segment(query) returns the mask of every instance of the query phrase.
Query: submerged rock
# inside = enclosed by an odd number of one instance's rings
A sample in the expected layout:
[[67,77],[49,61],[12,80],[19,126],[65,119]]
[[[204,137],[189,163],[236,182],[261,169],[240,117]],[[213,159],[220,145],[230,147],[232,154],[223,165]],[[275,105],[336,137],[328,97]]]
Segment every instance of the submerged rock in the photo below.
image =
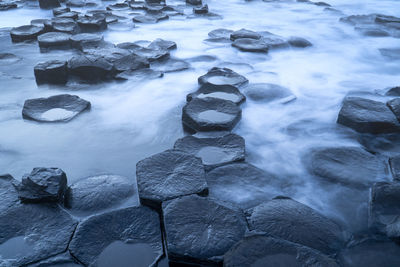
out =
[[395,243],[388,240],[381,240],[370,238],[365,238],[365,239],[355,242],[345,249],[340,253],[339,258],[341,265],[345,267],[371,266],[398,266],[400,263],[400,247]]
[[369,204],[369,227],[373,230],[385,235],[391,238],[398,239],[400,238],[400,220],[399,216],[400,212],[400,183],[396,182],[380,182],[373,185],[371,189]]
[[65,194],[67,187],[67,178],[65,172],[58,168],[34,168],[31,173],[23,176],[21,183],[16,186],[18,191],[18,195],[19,199],[23,202],[29,203],[48,202],[58,202],[63,203]]
[[245,97],[235,86],[227,85],[215,85],[207,83],[201,86],[196,92],[188,94],[186,98],[188,102],[195,98],[203,98],[210,97],[219,99],[224,100],[228,100],[233,102],[237,104],[241,104],[245,101]]
[[5,64],[12,64],[17,62],[21,60],[22,58],[14,54],[10,53],[0,53],[0,63]]
[[[153,261],[148,264],[152,266],[163,254],[159,215],[154,211],[146,207],[140,206],[138,207],[131,207],[113,211],[90,217],[79,224],[71,241],[69,248],[70,253],[77,259],[85,265],[96,266],[100,264],[104,254],[111,249],[118,251],[118,247],[129,246],[130,250],[125,250],[126,256],[133,254],[139,259],[147,254],[151,255]],[[107,253],[107,262],[117,262],[120,253]]]
[[172,150],[167,150],[138,162],[136,166],[136,173],[139,195],[141,203],[156,208],[160,207],[161,202],[182,196],[192,194],[207,194],[207,184],[205,178],[205,171],[201,159],[185,152]]
[[236,39],[232,44],[232,46],[237,48],[242,51],[249,52],[263,52],[267,53],[269,49],[269,45],[261,39],[241,38],[240,39]]
[[204,265],[213,264],[222,262],[222,256],[237,242],[242,239],[247,228],[246,221],[243,212],[235,208],[226,205],[222,203],[218,203],[208,198],[193,195],[186,196],[163,203],[163,214],[167,248],[169,260],[174,262],[193,263]]
[[266,83],[257,83],[253,84],[250,84],[243,88],[244,92],[248,98],[254,101],[258,101],[266,103],[268,102],[272,102],[287,103],[296,99],[292,92],[287,88],[276,84]]
[[65,252],[77,224],[73,218],[56,204],[23,204],[19,202],[18,194],[13,184],[19,183],[9,175],[2,175],[0,178],[0,194],[1,198],[0,209],[0,227],[1,231],[0,240],[0,250],[10,246],[14,246],[15,250],[9,252],[4,255],[2,250],[2,257],[0,260],[0,265],[4,262],[11,262],[11,266],[24,266],[34,262],[46,259],[54,255]]
[[125,200],[135,194],[135,184],[130,180],[128,178],[116,175],[101,175],[87,178],[79,181],[68,188],[66,192],[65,200],[65,204],[67,208],[75,212],[96,212],[110,208],[122,203]]
[[335,147],[331,148],[321,148],[315,149],[306,157],[310,157],[310,171],[314,174],[332,183],[339,183],[353,187],[360,188],[365,188],[371,186],[372,183],[386,179],[386,166],[383,160],[377,156],[373,155],[358,147]]
[[101,80],[109,79],[112,75],[113,65],[104,58],[100,56],[88,55],[83,55],[79,56],[75,56],[71,58],[68,62],[68,68],[70,73],[86,81],[91,82],[97,82]]
[[244,38],[249,39],[259,39],[263,36],[262,35],[256,32],[249,30],[245,29],[241,29],[241,30],[236,31],[230,34],[230,39],[233,41]]
[[243,76],[227,68],[221,68],[215,67],[211,69],[204,75],[199,77],[198,80],[199,84],[203,84],[208,83],[215,85],[227,85],[240,86],[245,84],[249,81]]
[[183,107],[182,114],[182,121],[184,126],[194,131],[206,131],[231,130],[239,121],[241,117],[241,110],[234,102],[215,98],[207,97],[205,98],[195,98],[189,102]]
[[66,84],[68,79],[67,65],[67,61],[52,60],[48,61],[37,64],[34,68],[34,72],[37,85],[46,83],[53,84]]
[[275,186],[278,181],[277,177],[248,163],[232,163],[214,169],[207,173],[206,178],[209,189],[209,196],[227,202],[233,203],[233,204],[245,209],[252,207],[271,199],[281,193]]
[[384,103],[368,99],[357,97],[346,97],[343,101],[342,107],[337,118],[337,123],[338,123],[351,128],[360,133],[370,133],[374,134],[398,132],[400,131],[400,125],[395,116],[389,108]]
[[175,142],[174,149],[186,152],[194,155],[202,159],[203,164],[205,165],[206,169],[210,169],[219,166],[238,161],[244,161],[245,157],[245,140],[241,137],[235,134],[228,134],[220,137],[200,138],[192,136],[187,136],[183,138],[179,139]]
[[213,42],[218,42],[229,43],[231,42],[230,37],[230,36],[233,32],[232,30],[221,28],[217,29],[216,29],[208,33],[209,38],[204,41]]
[[75,95],[61,94],[63,95],[58,95],[52,96],[48,98],[44,98],[30,99],[25,101],[22,113],[24,119],[34,120],[40,122],[66,122],[71,120],[77,116],[84,111],[89,110],[91,105],[88,101],[82,99]]
[[38,38],[39,47],[42,48],[50,49],[54,48],[59,49],[66,49],[70,48],[71,42],[70,44],[70,39],[71,35],[66,33],[60,32],[50,32],[39,35]]
[[165,73],[171,72],[182,71],[190,68],[190,64],[183,60],[179,59],[170,58],[165,60],[154,62],[151,64],[151,68],[156,71],[159,71]]
[[343,247],[345,241],[343,232],[339,226],[313,209],[303,204],[289,198],[283,197],[279,197],[259,205],[250,210],[248,220],[250,230],[261,231],[278,238],[284,239],[293,242],[312,248],[327,254],[334,254]]
[[130,70],[124,71],[116,75],[115,78],[118,80],[130,80],[139,82],[145,80],[155,79],[163,77],[164,74],[162,72],[151,70],[153,69],[145,68],[147,69],[134,70]]
[[300,37],[294,37],[294,36],[289,38],[288,43],[293,47],[304,48],[312,46],[312,43],[304,38]]
[[228,251],[224,256],[224,266],[228,267],[251,266],[273,267],[282,266],[292,267],[299,266],[318,266],[337,267],[339,266],[334,260],[323,254],[317,251],[307,247],[281,239],[261,234],[247,236]]
[[38,36],[44,32],[44,27],[31,25],[25,25],[19,27],[13,28],[11,29],[10,34],[11,38],[13,42],[21,42],[27,40],[36,40]]

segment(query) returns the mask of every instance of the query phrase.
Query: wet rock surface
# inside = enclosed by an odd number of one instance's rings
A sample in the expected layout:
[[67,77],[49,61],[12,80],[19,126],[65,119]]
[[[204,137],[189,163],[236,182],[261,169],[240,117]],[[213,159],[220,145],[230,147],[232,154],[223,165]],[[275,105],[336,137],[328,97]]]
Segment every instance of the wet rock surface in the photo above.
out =
[[[81,262],[86,265],[98,265],[101,258],[101,254],[114,244],[119,241],[121,245],[125,244],[130,245],[141,245],[146,246],[150,253],[154,255],[153,263],[155,263],[163,254],[159,215],[154,211],[146,207],[141,206],[137,207],[131,207],[113,211],[90,217],[79,224],[70,243],[69,250],[72,255]],[[133,248],[130,252],[138,257],[145,256],[138,254]]]
[[[56,204],[24,204],[20,203],[17,192],[13,184],[18,183],[10,175],[4,175],[0,177],[0,194],[2,200],[0,206],[0,225],[2,232],[0,239],[0,246],[2,249],[2,256],[0,263],[6,266],[21,266],[48,258],[54,255],[62,253],[66,250],[76,226],[77,222]],[[8,249],[3,251],[7,244],[13,244],[23,253],[19,254],[12,250],[7,254]],[[25,221],[20,218],[30,218]]]
[[232,44],[232,46],[237,48],[242,51],[251,52],[268,52],[269,48],[269,45],[265,42],[264,41],[259,39],[245,38],[239,38],[241,39],[236,39]]
[[75,95],[62,94],[64,95],[61,95],[52,96],[48,98],[44,98],[30,99],[25,101],[22,113],[24,119],[33,120],[40,122],[66,122],[71,120],[84,111],[89,110],[91,105],[88,101],[82,99]]
[[163,213],[167,248],[170,261],[203,264],[208,265],[222,262],[222,256],[237,242],[243,237],[247,228],[244,215],[241,211],[210,199],[193,195],[179,198],[163,203]]
[[292,92],[287,88],[276,84],[266,83],[256,83],[254,84],[250,84],[243,88],[243,91],[248,98],[254,101],[266,103],[271,102],[287,103],[296,99]]
[[22,182],[16,186],[18,192],[18,196],[21,201],[26,203],[47,202],[58,202],[63,203],[66,189],[67,189],[67,178],[65,172],[58,168],[34,168],[30,174],[27,174],[22,177]]
[[10,33],[12,41],[15,42],[20,42],[28,40],[36,40],[39,35],[43,33],[44,29],[44,27],[37,26],[31,25],[23,25],[25,26],[20,26],[12,29]]
[[42,62],[37,64],[34,68],[34,72],[37,85],[38,84],[42,84],[46,83],[53,84],[66,84],[68,80],[67,63],[66,61],[52,60],[50,61]]
[[333,254],[342,248],[345,240],[343,232],[338,225],[311,208],[303,204],[289,198],[283,197],[279,197],[259,205],[248,211],[249,215],[248,220],[250,230],[261,231],[278,238],[284,239],[293,242],[318,250],[325,254]]
[[100,44],[103,40],[103,36],[99,34],[89,33],[79,33],[81,34],[77,34],[70,36],[71,46],[80,50],[84,50],[84,48],[93,47],[99,46]]
[[102,80],[110,79],[112,75],[113,65],[102,57],[90,55],[80,56],[75,56],[71,58],[68,62],[68,69],[71,74],[76,76],[85,81],[92,82],[98,82]]
[[358,147],[338,147],[334,148],[321,148],[311,151],[309,166],[310,172],[326,181],[333,183],[338,183],[357,188],[363,188],[371,186],[375,182],[385,180],[387,179],[386,168],[387,168],[384,162],[384,159],[374,155]]
[[259,234],[246,237],[235,245],[231,250],[224,255],[224,266],[263,266],[267,267],[284,266],[328,266],[333,267],[340,266],[335,261],[335,260],[317,251],[304,246],[281,239]]
[[142,204],[148,205],[152,207],[158,208],[161,202],[181,196],[192,194],[206,194],[208,189],[205,177],[205,171],[201,159],[190,154],[180,151],[168,150],[152,156],[137,163],[136,170],[136,174],[138,186],[139,196]]
[[235,134],[228,134],[221,137],[199,138],[192,136],[187,136],[183,138],[179,139],[175,142],[174,149],[186,152],[194,155],[202,159],[203,164],[205,165],[206,169],[210,169],[219,166],[234,162],[240,161],[244,161],[245,157],[245,142],[243,138]]
[[227,85],[240,86],[245,84],[249,81],[243,76],[227,68],[221,68],[215,67],[211,69],[204,75],[199,77],[198,80],[199,84],[203,84],[208,83],[215,85]]
[[237,124],[241,117],[241,110],[234,102],[210,97],[204,98],[195,98],[184,106],[182,112],[182,121],[185,126],[195,131],[202,131],[231,130]]
[[280,194],[280,190],[275,185],[277,177],[248,163],[234,163],[216,168],[207,173],[206,178],[209,189],[209,196],[223,201],[232,203],[244,209],[252,207],[271,199]]
[[228,100],[233,102],[237,104],[240,104],[245,101],[245,96],[239,91],[237,87],[229,85],[215,85],[207,83],[201,86],[196,92],[188,94],[186,98],[188,102],[195,98],[204,98],[208,97],[215,98],[223,100]]
[[339,113],[337,120],[338,123],[351,128],[360,133],[370,133],[374,134],[398,132],[400,131],[399,123],[391,110],[384,103],[368,99],[357,97],[346,97],[343,101],[342,107]]
[[71,35],[66,33],[58,32],[49,32],[38,36],[38,39],[39,47],[48,49],[53,48],[63,49],[64,48],[70,48],[70,39]]
[[135,194],[136,187],[133,181],[125,177],[114,175],[101,175],[86,178],[72,185],[66,190],[65,201],[65,206],[72,211],[77,213],[96,212],[114,207],[122,203]]

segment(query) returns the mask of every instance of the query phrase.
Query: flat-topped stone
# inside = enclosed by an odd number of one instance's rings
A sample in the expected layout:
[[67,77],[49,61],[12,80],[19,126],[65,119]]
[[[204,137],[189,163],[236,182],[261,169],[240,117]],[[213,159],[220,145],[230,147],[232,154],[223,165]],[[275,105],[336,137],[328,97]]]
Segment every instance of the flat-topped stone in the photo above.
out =
[[242,51],[249,52],[261,52],[267,53],[269,49],[269,45],[263,40],[261,39],[243,38],[239,38],[241,39],[236,39],[232,44],[232,46],[237,48]]
[[250,84],[243,88],[243,91],[248,98],[254,101],[266,103],[271,102],[287,103],[296,99],[292,92],[288,88],[281,86],[277,84],[267,83],[253,83],[255,84]]
[[240,86],[245,84],[249,81],[243,76],[227,68],[221,68],[215,67],[211,69],[204,75],[199,77],[198,80],[199,84],[203,84],[208,83],[216,85],[227,85]]
[[97,82],[101,80],[109,79],[112,76],[113,66],[108,60],[101,56],[89,55],[78,55],[80,56],[75,56],[71,58],[68,62],[68,69],[71,74],[76,76],[85,81],[92,82]]
[[192,100],[194,98],[204,98],[209,97],[216,98],[224,100],[228,100],[233,102],[237,104],[240,104],[244,102],[246,98],[245,97],[237,88],[237,87],[230,85],[215,85],[207,83],[201,86],[196,92],[188,94],[186,98],[188,102]]
[[26,25],[17,27],[11,29],[10,34],[11,38],[13,42],[21,42],[27,40],[36,40],[38,36],[44,32],[44,27],[40,26],[29,25]]
[[40,49],[41,48],[50,49],[54,48],[55,49],[66,49],[70,48],[71,43],[70,40],[71,35],[67,33],[59,32],[47,32],[49,33],[45,33],[38,36],[38,41]]
[[68,79],[67,65],[66,61],[55,60],[51,60],[51,61],[42,62],[37,64],[34,68],[34,71],[36,82],[38,85],[46,83],[53,84],[66,84]]
[[230,39],[233,41],[244,38],[249,39],[259,39],[263,36],[261,34],[250,30],[244,29],[240,29],[242,30],[235,31],[230,34]]

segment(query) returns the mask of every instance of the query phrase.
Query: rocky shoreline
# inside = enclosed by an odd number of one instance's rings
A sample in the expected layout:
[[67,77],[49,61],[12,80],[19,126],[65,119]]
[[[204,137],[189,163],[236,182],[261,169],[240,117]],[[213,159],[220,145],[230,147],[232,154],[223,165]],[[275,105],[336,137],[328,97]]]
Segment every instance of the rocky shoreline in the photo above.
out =
[[[367,229],[357,232],[337,218],[327,216],[296,199],[285,191],[284,178],[255,166],[246,160],[245,139],[233,131],[242,118],[242,108],[248,100],[288,105],[297,99],[290,89],[276,84],[256,83],[230,68],[215,66],[199,77],[197,90],[188,94],[181,112],[181,123],[186,135],[175,141],[173,147],[135,163],[127,159],[127,164],[136,164],[136,181],[117,175],[97,175],[70,184],[64,171],[59,168],[36,167],[19,181],[7,174],[0,177],[0,266],[117,266],[121,250],[131,255],[132,266],[286,266],[396,266],[400,261],[399,236],[400,161],[398,153],[386,154],[386,147],[395,144],[400,130],[400,91],[397,87],[373,94],[350,93],[343,100],[337,119],[337,127],[356,139],[362,146],[315,147],[304,156],[303,163],[310,175],[327,186],[340,184],[351,190],[369,191]],[[186,19],[205,18],[212,20],[220,17],[212,11],[212,5],[203,4],[201,0],[188,0],[182,5],[173,6],[161,1],[110,3],[104,10],[89,10],[84,14],[70,8],[92,6],[91,2],[72,0],[61,3],[57,0],[39,0],[40,9],[53,9],[54,18],[32,21],[31,25],[18,26],[9,31],[13,43],[36,42],[42,54],[52,51],[72,51],[73,57],[41,62],[34,66],[35,83],[68,86],[78,83],[89,84],[160,78],[166,73],[188,70],[193,62],[170,55],[172,50],[179,49],[179,43],[162,39],[115,44],[104,41],[102,33],[121,18],[112,11],[141,11],[129,19],[135,23],[154,24],[185,13],[189,9],[193,11]],[[276,49],[310,49],[314,44],[302,37],[282,37],[266,31],[216,29],[209,33],[205,42],[227,44],[246,53],[272,53]],[[21,118],[41,124],[67,123],[90,111],[93,104],[73,93],[25,100]],[[342,17],[341,22],[350,23],[365,36],[400,36],[400,18],[377,14]],[[321,2],[297,1],[318,6],[329,12],[335,11],[329,4]],[[19,2],[0,3],[0,11],[18,8]],[[7,254],[7,247],[18,246],[21,251],[18,255]],[[2,53],[0,58],[13,61],[18,55]]]

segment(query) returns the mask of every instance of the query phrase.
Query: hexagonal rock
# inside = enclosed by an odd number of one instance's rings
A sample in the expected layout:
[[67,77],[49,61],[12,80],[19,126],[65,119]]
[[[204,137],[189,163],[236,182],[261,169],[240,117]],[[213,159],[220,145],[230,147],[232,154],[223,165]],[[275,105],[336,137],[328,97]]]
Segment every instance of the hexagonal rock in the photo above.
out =
[[389,240],[376,238],[377,239],[369,238],[364,238],[362,239],[353,241],[347,249],[342,250],[338,257],[342,266],[346,267],[365,266],[388,266],[399,266],[400,260],[400,248],[398,244]]
[[245,157],[245,140],[241,137],[235,134],[229,134],[219,137],[203,138],[199,138],[192,136],[187,136],[183,138],[177,140],[174,145],[174,149],[186,152],[194,155],[202,159],[203,164],[205,165],[206,169],[211,169],[215,167],[238,161],[244,161]]
[[207,173],[206,178],[209,189],[209,196],[223,201],[232,203],[244,209],[252,207],[269,200],[282,193],[275,185],[278,180],[275,176],[248,163],[232,163],[214,169]]
[[136,191],[136,185],[128,178],[116,175],[102,175],[100,176],[94,176],[79,181],[68,188],[65,197],[65,206],[74,212],[95,212],[107,209],[116,206],[134,195]]
[[360,148],[356,147],[334,147],[328,148],[324,147],[315,149],[306,155],[309,159],[309,168],[311,173],[333,183],[338,183],[357,188],[363,188],[370,187],[375,182],[385,180],[387,175],[386,172],[387,167],[383,159]]
[[4,2],[0,3],[0,11],[4,11],[17,8],[19,6],[16,3],[12,2]]
[[70,12],[71,10],[70,8],[66,7],[57,7],[59,8],[54,8],[52,11],[54,16],[60,15],[64,13]]
[[38,38],[39,47],[48,49],[52,48],[61,49],[66,49],[70,48],[71,42],[70,44],[70,39],[71,35],[67,33],[59,32],[50,32],[39,35]]
[[316,250],[294,243],[282,239],[260,234],[259,234],[246,237],[229,250],[224,256],[224,267],[257,266],[270,267],[283,266],[317,266],[338,267],[339,265],[332,259]]
[[234,41],[238,39],[244,38],[251,39],[259,39],[263,36],[262,35],[256,32],[249,30],[245,29],[241,29],[241,30],[236,31],[230,34],[230,38],[233,42]]
[[64,197],[67,187],[67,178],[65,172],[58,168],[34,168],[30,174],[26,174],[22,177],[22,181],[16,187],[18,191],[18,196],[22,202],[28,203],[49,202],[64,202]]
[[11,38],[13,42],[21,42],[27,40],[36,40],[38,35],[42,34],[44,31],[44,27],[31,25],[26,25],[14,28],[11,29],[10,34]]
[[267,53],[269,49],[269,45],[261,39],[241,38],[240,39],[236,39],[232,44],[232,46],[237,48],[242,51],[249,52],[262,52]]
[[246,221],[243,212],[240,210],[229,206],[223,203],[219,203],[208,198],[191,195],[165,202],[162,205],[168,255],[169,260],[175,262],[179,262],[200,264],[205,266],[221,263],[223,255],[237,242],[242,239],[247,229]]
[[103,31],[107,29],[106,17],[105,16],[101,14],[97,14],[97,15],[90,16],[86,16],[78,19],[77,22],[82,32],[94,32]]
[[50,9],[60,7],[60,3],[59,0],[39,0],[39,7],[43,9]]
[[250,84],[243,88],[244,94],[250,99],[254,101],[267,103],[272,102],[287,103],[296,99],[292,92],[287,88],[276,84],[266,83],[257,83],[253,84]]
[[75,95],[62,94],[60,95],[52,96],[48,98],[44,98],[30,99],[25,101],[22,113],[24,119],[34,120],[40,122],[66,122],[74,118],[84,111],[89,110],[91,105],[88,101],[82,99]]
[[137,23],[151,24],[156,23],[160,21],[169,19],[169,16],[166,14],[160,13],[162,14],[151,14],[149,13],[145,15],[138,15],[134,16],[132,20]]
[[[50,257],[57,254],[63,253],[67,249],[69,242],[76,227],[77,223],[68,213],[63,210],[56,204],[24,204],[19,201],[17,192],[13,184],[19,183],[9,175],[0,175],[0,195],[1,199],[0,206],[0,227],[1,231],[0,240],[0,247],[12,246],[17,249],[12,252],[8,255],[3,254],[0,263],[11,264],[6,266],[24,266]],[[17,253],[22,250],[24,253]]]
[[371,189],[369,204],[369,227],[373,230],[379,233],[386,235],[391,238],[398,239],[400,238],[400,221],[399,217],[400,211],[400,183],[396,182],[380,182],[373,185]]
[[177,48],[177,44],[175,42],[161,39],[162,38],[159,38],[155,40],[148,45],[148,48],[154,49],[171,50],[175,49]]
[[228,100],[233,102],[237,104],[240,104],[244,102],[246,98],[245,97],[235,86],[229,85],[215,85],[207,83],[201,86],[196,92],[188,94],[186,98],[188,102],[192,100],[194,98],[202,98],[209,97],[216,98],[224,100]]
[[165,73],[181,71],[185,70],[190,68],[190,64],[183,60],[179,59],[170,58],[165,60],[154,62],[151,64],[151,68],[156,71],[159,71]]
[[344,233],[340,227],[332,221],[311,208],[303,204],[289,198],[283,197],[277,197],[277,198],[259,205],[248,211],[249,215],[248,220],[250,230],[261,231],[273,236],[303,245],[320,251],[326,254],[333,254],[343,247],[345,240]]
[[46,83],[53,84],[66,84],[68,80],[67,63],[66,61],[52,60],[50,61],[42,62],[38,64],[34,67],[34,72],[37,85],[38,84],[42,84]]
[[71,46],[80,50],[82,50],[85,48],[95,46],[95,47],[99,45],[104,40],[102,35],[101,34],[89,33],[79,33],[81,34],[77,34],[70,36]]
[[[111,250],[115,250],[122,247],[130,247],[129,254],[136,254],[139,260],[145,254],[151,253],[153,260],[153,265],[163,254],[163,247],[162,243],[159,216],[157,212],[147,207],[137,206],[113,211],[90,217],[79,224],[71,241],[69,248],[70,253],[77,259],[85,265],[96,266],[102,259],[104,254]],[[108,255],[108,261],[117,262],[118,253]],[[144,253],[143,249],[147,250]]]
[[215,85],[227,85],[240,86],[245,84],[249,81],[243,76],[227,68],[221,68],[215,67],[211,69],[204,75],[199,77],[198,79],[198,83],[202,85],[202,84],[209,83]]
[[57,18],[53,18],[49,21],[44,22],[46,32],[61,32],[70,34],[74,34],[78,32],[79,30],[78,24],[72,19],[68,18],[59,18],[55,17]]
[[241,110],[234,102],[215,98],[207,97],[205,98],[196,98],[186,104],[182,110],[182,121],[184,126],[193,131],[212,131],[223,130],[230,131],[240,121],[241,115]]
[[185,195],[194,194],[206,194],[208,191],[205,179],[205,171],[201,159],[185,152],[173,150],[167,150],[138,162],[136,166],[136,174],[138,186],[138,190],[141,203],[159,209],[161,202]]
[[104,58],[100,56],[88,55],[82,55],[78,56],[73,56],[68,62],[68,68],[71,74],[76,76],[85,81],[90,82],[99,82],[97,81],[108,79],[112,77],[113,65],[108,61]]
[[400,132],[400,125],[395,116],[389,108],[384,103],[368,99],[357,97],[346,97],[343,101],[342,107],[337,118],[337,123],[338,123],[351,128],[360,133],[370,133],[374,134]]
[[133,54],[129,54],[131,55],[124,56],[114,61],[114,67],[117,72],[130,71],[138,70],[140,69],[149,68],[150,66],[149,62],[146,58]]

